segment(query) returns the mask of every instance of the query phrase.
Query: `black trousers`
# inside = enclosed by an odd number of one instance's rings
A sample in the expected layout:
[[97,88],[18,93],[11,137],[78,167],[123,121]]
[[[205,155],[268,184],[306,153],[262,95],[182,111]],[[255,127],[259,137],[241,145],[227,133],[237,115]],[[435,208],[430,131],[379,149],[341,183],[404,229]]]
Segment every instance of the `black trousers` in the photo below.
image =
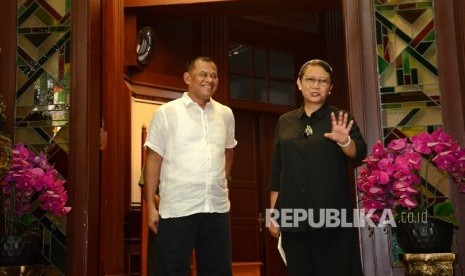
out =
[[158,233],[155,238],[154,259],[154,270],[156,276],[175,276],[188,275],[190,267],[190,259],[193,247],[195,249],[197,273],[200,276],[232,276],[231,246],[230,229],[230,217],[229,213],[201,213],[179,218],[160,219]]
[[282,246],[286,255],[288,272],[290,276],[357,276],[362,275],[361,261],[359,249],[356,237],[356,232],[354,228],[332,228],[326,229],[311,230],[304,232],[282,232]]
[[153,231],[149,230],[149,232],[147,244],[147,276],[151,276],[155,275],[155,245],[156,235]]

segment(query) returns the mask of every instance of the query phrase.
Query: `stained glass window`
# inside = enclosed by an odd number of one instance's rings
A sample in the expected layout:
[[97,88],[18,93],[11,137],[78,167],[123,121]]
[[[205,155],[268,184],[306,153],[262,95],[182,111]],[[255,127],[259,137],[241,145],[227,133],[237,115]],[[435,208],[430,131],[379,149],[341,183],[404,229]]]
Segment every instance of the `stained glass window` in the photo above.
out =
[[[70,89],[70,60],[71,0],[18,0],[17,19],[17,58],[16,87],[15,130],[15,143],[22,143],[37,152],[42,151],[47,154],[49,162],[54,165],[62,178],[66,179],[68,174],[69,123]],[[59,271],[64,272],[66,245],[66,221],[53,221],[37,209],[35,213],[41,224],[44,243],[42,253]]]
[[[382,117],[383,140],[385,144],[394,139],[399,138],[411,137],[425,130],[430,132],[443,125],[437,64],[436,33],[434,19],[434,0],[375,0],[375,31],[379,85],[380,104]],[[397,245],[395,233],[392,237],[392,263],[396,266],[400,266],[399,255],[403,250]],[[433,192],[437,196],[449,196],[449,185],[436,185]]]

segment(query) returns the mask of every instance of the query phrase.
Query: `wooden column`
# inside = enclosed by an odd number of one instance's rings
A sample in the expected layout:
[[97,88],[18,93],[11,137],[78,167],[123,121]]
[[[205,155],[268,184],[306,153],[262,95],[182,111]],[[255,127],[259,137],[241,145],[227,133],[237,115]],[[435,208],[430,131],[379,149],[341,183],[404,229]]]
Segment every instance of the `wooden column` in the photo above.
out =
[[100,165],[99,156],[100,138],[99,134],[100,128],[100,97],[101,55],[100,8],[101,0],[72,1],[71,12],[72,23],[71,40],[72,45],[71,62],[71,91],[69,155],[69,168],[68,187],[69,205],[73,208],[67,219],[67,239],[66,276],[99,275],[99,214],[100,210],[99,201]]
[[217,19],[202,19],[202,54],[209,56],[215,60],[219,71],[218,72],[220,83],[217,91],[214,95],[214,99],[224,104],[228,104],[229,94],[229,87],[227,66],[228,58],[227,53],[228,45],[227,26],[225,18],[221,18]]
[[0,92],[3,96],[6,107],[6,111],[5,113],[7,122],[5,131],[10,135],[12,140],[14,136],[14,116],[16,93],[16,46],[17,32],[16,27],[17,1],[7,0],[0,0],[0,18],[2,18],[2,26],[0,29],[0,78],[1,88]]
[[[457,45],[458,53],[457,57],[459,66],[460,84],[462,88],[465,87],[465,2],[461,0],[454,0],[454,15],[456,28],[457,40]],[[465,110],[465,97],[462,95],[461,102],[462,110]],[[462,112],[462,119],[465,123],[465,112]],[[465,128],[465,124],[461,127]]]
[[[451,1],[436,1],[434,6],[437,43],[437,54],[439,77],[439,84],[441,95],[441,99],[444,128],[454,139],[458,140],[461,145],[465,145],[464,94],[465,85],[464,80],[465,76],[460,74],[463,70],[464,64],[460,64],[458,57],[463,57],[464,49],[458,48],[459,42],[463,43],[463,37],[460,37],[460,32],[457,31],[455,21],[454,3]],[[465,222],[465,195],[460,193],[457,186],[451,183],[450,195],[454,205],[455,215],[462,226]],[[458,268],[462,275],[465,271],[465,227],[459,227],[455,232]]]
[[99,275],[125,275],[124,242],[124,219],[129,209],[128,202],[127,186],[130,185],[130,113],[130,92],[125,86],[123,77],[124,63],[124,1],[120,0],[102,1],[102,51],[101,55],[102,77],[102,130],[106,133],[107,143],[101,150],[101,184],[100,189],[101,193],[100,216],[100,271]]
[[[346,41],[345,55],[347,67],[347,75],[348,87],[350,95],[351,109],[361,129],[369,148],[381,138],[380,120],[379,99],[377,78],[376,59],[374,36],[375,32],[374,27],[374,14],[373,1],[359,0],[343,0],[343,13]],[[390,236],[388,230],[383,228],[368,229],[368,227],[362,227],[360,230],[360,239],[362,251],[362,259],[364,266],[364,275],[392,275],[392,269],[389,262],[390,258],[389,251]]]
[[322,24],[324,29],[321,32],[325,38],[326,57],[327,61],[332,67],[334,71],[334,83],[335,83],[332,94],[329,98],[330,104],[347,110],[351,110],[350,101],[350,95],[347,89],[346,59],[344,59],[345,51],[345,39],[341,35],[343,32],[343,28],[342,15],[340,10],[328,11],[324,12],[324,24]]

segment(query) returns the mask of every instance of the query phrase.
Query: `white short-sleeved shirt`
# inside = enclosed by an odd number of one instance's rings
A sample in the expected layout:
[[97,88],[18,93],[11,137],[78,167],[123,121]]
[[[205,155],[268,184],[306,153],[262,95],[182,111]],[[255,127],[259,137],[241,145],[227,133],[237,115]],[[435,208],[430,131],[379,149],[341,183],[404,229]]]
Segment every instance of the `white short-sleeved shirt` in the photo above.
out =
[[231,109],[211,99],[203,109],[188,96],[186,91],[182,97],[167,103],[159,107],[152,118],[145,145],[163,157],[159,186],[160,198],[159,212],[162,218],[181,217],[197,213],[214,212],[223,213],[229,211],[230,205],[225,170],[225,148],[234,148],[237,144],[235,137],[235,121]]

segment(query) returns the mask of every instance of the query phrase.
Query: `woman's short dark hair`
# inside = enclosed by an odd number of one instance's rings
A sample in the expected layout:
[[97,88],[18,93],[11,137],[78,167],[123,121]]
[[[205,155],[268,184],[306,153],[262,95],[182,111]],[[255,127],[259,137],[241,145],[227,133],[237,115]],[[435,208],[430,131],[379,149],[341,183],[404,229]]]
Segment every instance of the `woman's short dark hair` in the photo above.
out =
[[322,60],[318,59],[313,59],[309,61],[308,61],[302,65],[302,66],[299,72],[298,77],[301,80],[306,70],[309,66],[312,66],[317,65],[323,68],[330,76],[330,80],[332,81],[333,77],[333,70],[331,66],[326,62]]

